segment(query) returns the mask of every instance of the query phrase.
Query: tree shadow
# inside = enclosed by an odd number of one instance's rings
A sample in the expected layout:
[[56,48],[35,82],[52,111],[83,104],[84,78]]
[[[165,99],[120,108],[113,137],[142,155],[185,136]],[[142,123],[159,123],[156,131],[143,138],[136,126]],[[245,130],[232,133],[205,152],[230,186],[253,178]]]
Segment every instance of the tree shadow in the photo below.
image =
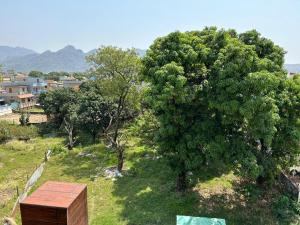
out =
[[63,174],[74,177],[76,179],[81,179],[88,178],[92,180],[102,175],[103,169],[109,166],[116,165],[115,153],[107,149],[104,144],[94,144],[92,145],[88,145],[83,147],[76,151],[71,150],[66,154],[62,157],[57,157],[57,162],[63,170],[62,169]]
[[[175,177],[164,159],[158,159],[149,152],[146,156],[141,157],[137,157],[131,169],[127,171],[126,175],[115,182],[113,195],[120,199],[116,202],[124,207],[119,216],[126,221],[128,225],[154,225],[159,224],[167,225],[176,224],[176,215],[184,215],[205,217],[224,218],[228,224],[233,225],[261,224],[268,225],[276,224],[276,220],[271,213],[269,201],[261,200],[265,197],[262,194],[255,197],[245,197],[245,193],[243,193],[245,189],[244,184],[237,182],[233,182],[231,190],[213,190],[208,195],[196,188],[192,188],[184,195],[178,194],[175,190]],[[202,175],[199,180],[201,182],[211,181],[216,176],[220,176],[220,171],[208,173],[208,176]]]

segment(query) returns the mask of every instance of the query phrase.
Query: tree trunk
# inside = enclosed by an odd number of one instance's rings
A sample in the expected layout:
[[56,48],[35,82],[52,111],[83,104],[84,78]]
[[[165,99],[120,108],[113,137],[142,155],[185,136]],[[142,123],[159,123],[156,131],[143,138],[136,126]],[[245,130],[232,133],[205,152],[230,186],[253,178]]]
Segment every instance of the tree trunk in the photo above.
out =
[[96,141],[96,132],[93,132],[92,135],[94,145]]
[[119,172],[121,172],[123,168],[124,160],[124,152],[122,148],[123,147],[118,147],[117,151],[118,157],[118,163],[117,168]]
[[71,150],[72,150],[74,146],[73,135],[73,133],[71,129],[69,132],[69,138],[68,149]]
[[185,169],[182,169],[177,176],[177,183],[176,187],[177,191],[182,193],[186,191],[187,187],[187,183],[186,174],[187,174]]

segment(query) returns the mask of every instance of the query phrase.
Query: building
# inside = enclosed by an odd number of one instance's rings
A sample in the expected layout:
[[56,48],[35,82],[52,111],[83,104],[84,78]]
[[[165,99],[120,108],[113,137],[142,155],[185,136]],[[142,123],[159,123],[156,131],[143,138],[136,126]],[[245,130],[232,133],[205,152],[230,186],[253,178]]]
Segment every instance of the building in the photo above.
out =
[[49,91],[54,90],[58,88],[62,88],[63,86],[62,82],[58,82],[53,80],[47,80],[45,81],[47,84],[46,90]]
[[20,81],[15,81],[5,82],[1,83],[1,86],[0,97],[2,97],[7,104],[11,104],[14,109],[21,108],[26,108],[34,106],[36,103],[39,95],[47,90],[47,84],[43,79],[37,78],[27,77]]
[[63,87],[66,88],[71,88],[75,90],[79,90],[80,86],[83,82],[78,80],[67,80],[63,81]]
[[[21,95],[17,95],[17,103],[16,108],[21,108],[19,109],[28,108],[35,106],[37,102],[36,99],[36,97],[32,94],[19,94]],[[13,104],[12,105],[13,107]]]
[[75,90],[79,90],[80,85],[84,82],[79,80],[78,80],[73,77],[62,77],[64,78],[60,78],[60,80],[62,83],[64,88],[71,88]]

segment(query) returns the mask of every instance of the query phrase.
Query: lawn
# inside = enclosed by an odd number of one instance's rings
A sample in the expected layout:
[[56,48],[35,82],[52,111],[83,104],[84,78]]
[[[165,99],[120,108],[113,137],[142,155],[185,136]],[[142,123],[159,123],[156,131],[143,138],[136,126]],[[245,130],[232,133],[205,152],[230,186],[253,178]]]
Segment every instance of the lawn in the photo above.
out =
[[116,161],[114,153],[102,144],[91,145],[77,148],[70,152],[66,152],[53,156],[47,164],[45,171],[35,188],[48,180],[53,180],[83,183],[88,184],[88,199],[89,221],[90,225],[172,225],[176,224],[175,219],[177,214],[184,215],[216,217],[225,218],[228,225],[237,225],[258,224],[271,225],[279,222],[272,216],[270,203],[266,199],[271,195],[249,191],[239,180],[236,176],[220,167],[213,173],[203,170],[197,184],[186,195],[181,195],[175,192],[175,178],[165,161],[157,156],[151,147],[145,145],[137,138],[133,138],[127,151],[126,170],[123,177],[113,181],[103,177],[103,168],[115,165]]
[[63,139],[59,138],[35,138],[27,142],[15,140],[10,141],[4,144],[0,144],[0,219],[4,216],[9,214],[12,208],[17,196],[16,188],[18,185],[20,193],[25,185],[27,180],[27,176],[30,176],[35,169],[43,160],[45,151],[50,148],[61,143]]

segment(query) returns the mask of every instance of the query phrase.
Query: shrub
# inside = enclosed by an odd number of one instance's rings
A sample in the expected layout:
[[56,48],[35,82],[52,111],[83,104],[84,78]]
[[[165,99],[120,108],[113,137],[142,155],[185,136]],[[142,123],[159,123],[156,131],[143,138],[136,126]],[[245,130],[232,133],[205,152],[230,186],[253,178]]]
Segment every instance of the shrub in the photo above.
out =
[[8,129],[4,127],[1,127],[0,130],[0,143],[2,143],[9,140],[10,138],[11,140],[11,136],[10,133]]
[[19,121],[21,125],[22,126],[27,126],[29,123],[30,114],[29,113],[21,112],[20,119],[19,117]]
[[68,152],[66,151],[68,150],[64,147],[59,145],[57,145],[53,147],[52,151],[52,155],[56,155],[60,154]]
[[289,197],[285,195],[282,195],[275,200],[273,204],[273,212],[276,217],[281,220],[291,220],[291,221],[295,218],[300,216],[300,204]]
[[27,126],[22,126],[14,124],[11,124],[5,121],[0,121],[0,142],[6,141],[10,139],[17,139],[28,140],[37,136],[38,135],[38,131],[37,127],[33,125]]

